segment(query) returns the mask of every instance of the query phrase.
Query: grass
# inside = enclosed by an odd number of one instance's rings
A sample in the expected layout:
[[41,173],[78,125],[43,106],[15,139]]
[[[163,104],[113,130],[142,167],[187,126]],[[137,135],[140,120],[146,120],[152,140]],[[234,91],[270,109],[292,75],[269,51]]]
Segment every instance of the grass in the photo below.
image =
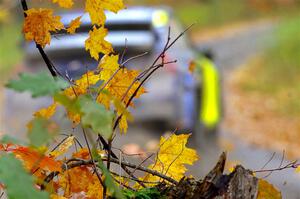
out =
[[21,61],[22,57],[21,44],[21,28],[20,24],[15,23],[12,23],[8,24],[4,24],[0,25],[0,78],[0,82],[1,82],[5,81],[7,76],[9,73],[17,63]]
[[256,92],[266,94],[275,99],[277,103],[277,110],[281,113],[289,115],[295,115],[300,116],[300,83],[299,85],[300,77],[300,16],[295,16],[293,17],[289,17],[284,19],[277,28],[274,35],[271,38],[273,45],[254,63],[249,67],[245,73],[246,75],[245,81],[243,81],[241,85],[244,90],[250,92]]

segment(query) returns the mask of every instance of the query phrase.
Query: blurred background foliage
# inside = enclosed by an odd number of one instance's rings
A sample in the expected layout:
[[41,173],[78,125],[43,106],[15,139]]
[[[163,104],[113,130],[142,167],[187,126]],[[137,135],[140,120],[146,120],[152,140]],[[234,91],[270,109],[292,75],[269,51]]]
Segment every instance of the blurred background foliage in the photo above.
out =
[[300,5],[300,0],[187,0],[183,1],[169,0],[128,0],[129,4],[140,5],[169,5],[174,9],[176,14],[179,18],[185,25],[189,25],[194,22],[198,22],[197,27],[201,28],[204,27],[211,27],[222,25],[229,23],[248,20],[253,19],[258,19],[262,17],[268,17],[272,16],[275,17],[281,15],[285,15],[292,12],[297,12]]
[[293,115],[300,115],[300,86],[299,82],[300,74],[300,14],[292,16],[286,17],[282,19],[276,29],[274,34],[271,38],[272,43],[269,49],[268,49],[243,72],[245,80],[241,82],[241,87],[247,92],[256,92],[272,96],[277,104],[277,111],[284,114]]
[[11,70],[16,64],[20,62],[22,57],[21,44],[22,39],[21,38],[21,23],[13,13],[12,11],[18,9],[17,1],[2,0],[0,3],[0,60],[0,83],[3,83]]

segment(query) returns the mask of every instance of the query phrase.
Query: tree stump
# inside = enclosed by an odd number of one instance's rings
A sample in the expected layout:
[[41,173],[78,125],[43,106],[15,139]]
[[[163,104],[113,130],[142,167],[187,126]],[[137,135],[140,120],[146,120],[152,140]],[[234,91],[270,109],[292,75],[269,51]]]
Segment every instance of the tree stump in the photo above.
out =
[[181,180],[177,186],[169,186],[165,184],[162,184],[158,187],[163,194],[164,192],[168,199],[212,199],[210,198],[219,199],[256,199],[258,194],[258,179],[253,175],[252,171],[246,169],[240,165],[236,166],[233,172],[227,175],[228,174],[223,174],[226,160],[226,155],[223,151],[216,165],[208,174],[203,180],[197,180],[190,178],[185,177],[181,179]]

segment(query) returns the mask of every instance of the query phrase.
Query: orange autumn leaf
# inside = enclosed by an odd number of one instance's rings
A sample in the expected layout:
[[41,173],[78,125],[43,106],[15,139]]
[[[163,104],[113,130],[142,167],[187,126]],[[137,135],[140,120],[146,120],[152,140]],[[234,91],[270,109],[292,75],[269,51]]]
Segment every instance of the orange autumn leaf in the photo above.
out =
[[55,3],[58,3],[59,6],[63,8],[71,8],[72,7],[74,3],[73,0],[52,0],[54,4]]
[[93,24],[102,25],[105,23],[106,17],[104,11],[104,10],[108,10],[113,12],[116,13],[120,10],[124,8],[123,0],[86,0],[85,9],[85,11],[89,13],[92,23]]
[[196,69],[196,65],[195,61],[191,61],[189,64],[189,68],[188,69],[190,73],[194,73],[195,69]]
[[80,150],[74,153],[73,153],[72,157],[74,158],[78,158],[87,160],[90,159],[90,154],[87,148],[81,148]]
[[[82,148],[76,152],[75,151],[72,155],[73,158],[76,158],[88,160],[90,159],[90,154],[88,148]],[[105,155],[105,151],[101,150],[96,151],[99,153],[97,154],[104,157]]]
[[12,150],[12,148],[16,145],[9,143],[5,144],[0,144],[0,151],[8,151]]
[[77,28],[79,28],[81,24],[81,20],[80,22],[82,16],[80,16],[76,18],[71,21],[68,28],[67,27],[67,32],[70,34],[74,34]]
[[97,28],[95,25],[92,30],[89,31],[89,37],[85,42],[85,49],[90,52],[91,57],[97,60],[99,60],[99,53],[108,54],[114,51],[111,44],[104,39],[107,35],[108,34],[108,30],[105,28],[103,27]]
[[90,199],[95,199],[102,198],[102,194],[103,188],[99,181],[99,180],[96,175],[91,168],[90,168],[86,166],[81,166],[83,167],[77,167],[70,169],[59,175],[59,179],[58,182],[60,186],[63,190],[64,192],[64,196],[68,198],[73,195],[76,194],[81,193],[85,195],[84,199],[85,198]]
[[27,169],[31,171],[35,171],[38,168],[52,172],[58,171],[61,172],[61,163],[57,161],[50,157],[44,155],[33,149],[27,147],[23,147],[21,146],[12,150],[16,157],[22,161]]
[[28,41],[32,41],[33,40],[44,48],[48,43],[49,45],[51,40],[51,36],[50,32],[55,32],[64,28],[64,26],[60,20],[62,18],[59,16],[53,16],[53,10],[49,9],[37,9],[31,8],[33,9],[30,9],[25,12],[27,16],[26,16],[23,28],[23,31],[25,35],[25,39]]

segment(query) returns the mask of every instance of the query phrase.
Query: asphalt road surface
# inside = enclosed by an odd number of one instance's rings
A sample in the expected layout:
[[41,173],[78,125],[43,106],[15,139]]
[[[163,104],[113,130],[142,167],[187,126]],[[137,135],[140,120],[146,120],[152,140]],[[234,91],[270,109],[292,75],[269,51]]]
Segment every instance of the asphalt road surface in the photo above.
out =
[[[271,23],[260,23],[221,38],[212,38],[200,43],[198,47],[212,49],[216,57],[216,61],[222,72],[225,79],[232,69],[239,66],[244,63],[253,56],[257,55],[263,49],[268,45],[267,37],[274,27]],[[272,157],[273,152],[269,151],[261,150],[254,146],[251,146],[221,129],[216,139],[201,145],[193,143],[191,145],[196,148],[199,153],[201,158],[196,165],[193,166],[190,171],[195,177],[203,177],[215,165],[222,150],[228,151],[228,164],[240,163],[247,168],[254,170],[261,169],[266,162]],[[17,94],[11,91],[5,89],[3,103],[4,111],[0,120],[0,131],[14,135],[20,138],[24,138],[25,126],[30,119],[30,115],[36,110],[49,104],[51,100],[46,98],[32,100],[28,94]],[[116,146],[130,146],[131,149],[137,147],[131,143],[136,143],[140,146],[141,150],[151,146],[151,144],[156,143],[165,131],[159,124],[152,125],[148,124],[139,124],[131,126],[126,136],[118,135],[115,140]],[[293,170],[284,170],[286,171],[275,172],[266,178],[268,180],[279,188],[282,192],[284,198],[294,199],[300,198],[300,175],[296,174]],[[287,163],[287,161],[282,159],[282,154],[278,153],[267,166],[266,168],[276,168],[281,164]],[[67,128],[65,133],[72,133]],[[224,92],[226,96],[226,89]],[[267,173],[262,175],[264,177]]]

